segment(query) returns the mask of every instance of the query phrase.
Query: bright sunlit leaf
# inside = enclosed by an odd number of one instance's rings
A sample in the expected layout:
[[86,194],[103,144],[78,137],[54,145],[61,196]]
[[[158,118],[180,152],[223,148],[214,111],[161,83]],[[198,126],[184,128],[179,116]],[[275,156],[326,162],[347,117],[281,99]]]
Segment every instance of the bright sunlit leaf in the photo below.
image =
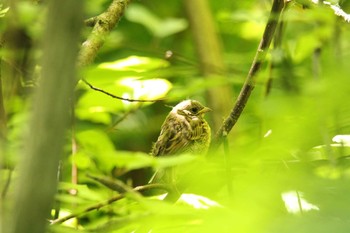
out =
[[3,4],[0,4],[0,17],[4,17],[8,11],[9,9],[9,7],[3,8]]
[[191,206],[196,209],[208,209],[214,207],[222,207],[220,204],[206,197],[194,194],[189,194],[183,193],[180,198],[177,202],[179,204],[187,204]]
[[112,62],[108,62],[102,63],[98,65],[98,68],[114,70],[119,71],[127,71],[144,72],[149,70],[163,68],[169,66],[168,62],[162,59],[147,57],[135,56],[131,56],[124,59],[117,60]]
[[[62,223],[63,226],[71,227],[72,228],[76,228],[78,224],[78,222],[77,218],[72,218]],[[58,217],[61,218],[68,216],[71,214],[72,214],[69,209],[63,209],[61,208],[59,212],[59,213]],[[51,210],[51,214],[54,215],[55,215],[55,210]]]
[[270,128],[264,135],[264,137],[267,137],[271,135],[272,134],[272,130]]
[[[84,71],[84,77],[91,85],[112,95],[126,99],[143,100],[153,100],[163,98],[173,86],[168,80],[158,77],[155,70],[162,69],[169,66],[169,62],[165,60],[157,58],[137,56],[131,56],[126,58],[100,64],[96,67],[88,68]],[[87,90],[79,99],[76,110],[76,114],[79,119],[92,121],[97,123],[112,124],[112,115],[117,114],[139,104],[138,102],[132,102],[120,100],[101,92],[90,89],[83,83],[79,84]],[[148,105],[152,103],[145,103],[142,106]]]
[[152,100],[160,98],[164,96],[169,91],[172,86],[172,84],[168,81],[164,79],[154,79],[142,80],[138,80],[134,78],[127,78],[120,81],[120,84],[129,87],[133,89],[133,94],[130,98],[137,99],[141,99]]
[[339,143],[343,145],[350,146],[350,135],[337,135],[333,137],[332,140],[334,142]]
[[306,200],[303,198],[303,194],[300,192],[297,193],[297,191],[290,191],[282,193],[282,200],[284,201],[285,205],[286,208],[289,213],[297,214],[298,213],[305,212],[313,210],[319,210],[319,207],[310,203]]

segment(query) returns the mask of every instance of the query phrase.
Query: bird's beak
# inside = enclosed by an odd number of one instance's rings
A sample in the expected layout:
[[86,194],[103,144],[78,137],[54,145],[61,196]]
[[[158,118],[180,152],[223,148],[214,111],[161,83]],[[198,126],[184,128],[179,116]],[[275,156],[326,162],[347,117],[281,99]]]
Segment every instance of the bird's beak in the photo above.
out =
[[200,110],[199,114],[203,114],[211,111],[213,110],[207,107],[205,107],[201,110]]

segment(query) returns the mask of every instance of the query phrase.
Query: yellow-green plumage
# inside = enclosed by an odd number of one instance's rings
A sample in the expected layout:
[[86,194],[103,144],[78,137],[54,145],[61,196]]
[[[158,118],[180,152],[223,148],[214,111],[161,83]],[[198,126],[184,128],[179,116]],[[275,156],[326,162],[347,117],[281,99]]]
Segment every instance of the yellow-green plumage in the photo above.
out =
[[186,152],[198,154],[204,154],[208,150],[211,138],[211,130],[204,118],[204,114],[211,110],[195,100],[185,100],[175,106],[166,118],[162,126],[160,134],[157,141],[154,145],[151,153],[155,156],[170,155]]

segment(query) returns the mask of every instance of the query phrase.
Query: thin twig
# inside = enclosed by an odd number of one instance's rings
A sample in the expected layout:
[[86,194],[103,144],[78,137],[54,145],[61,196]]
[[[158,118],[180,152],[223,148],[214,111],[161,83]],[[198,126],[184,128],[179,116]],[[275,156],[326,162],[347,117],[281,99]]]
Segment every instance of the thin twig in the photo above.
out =
[[[51,221],[51,225],[58,224],[62,223],[70,219],[78,217],[91,211],[100,209],[100,208],[104,207],[124,198],[125,197],[127,193],[123,193],[115,196],[105,201],[88,207],[79,212],[71,214],[61,218]],[[138,192],[155,189],[162,189],[168,191],[169,191],[169,187],[167,185],[163,184],[146,184],[148,185],[138,186],[132,189],[134,192]]]
[[297,191],[296,190],[297,199],[300,213],[303,214],[303,210],[301,197],[299,192]]
[[151,100],[147,100],[133,99],[120,97],[108,92],[104,90],[94,86],[91,84],[85,79],[80,79],[93,90],[100,92],[109,96],[113,98],[125,101],[132,102],[154,102],[164,100],[162,99]]
[[96,181],[112,190],[116,191],[120,193],[130,192],[134,192],[134,190],[125,184],[121,181],[120,180],[112,179],[109,177],[100,177],[89,174],[86,176]]
[[223,139],[231,130],[236,123],[242,112],[249,98],[251,93],[255,86],[256,79],[256,75],[260,69],[262,64],[265,59],[268,49],[270,45],[279,21],[279,19],[285,5],[284,0],[274,0],[268,21],[266,25],[265,30],[249,72],[247,76],[246,80],[241,90],[234,107],[229,115],[225,120],[223,124],[216,134],[215,139],[211,148],[215,149],[222,143]]
[[126,112],[116,120],[115,120],[109,128],[110,130],[114,130],[119,123],[123,121],[131,114],[137,111],[142,105],[143,104],[140,104],[138,105],[134,108],[129,109],[127,112]]
[[[97,55],[97,53],[104,43],[106,38],[120,20],[130,0],[113,0],[107,10],[101,14],[95,17],[89,19],[84,22],[89,26],[93,26],[93,29],[90,35],[87,39],[83,44],[79,53],[78,66],[83,67],[91,64],[94,60]],[[81,79],[84,83],[88,85],[92,90],[98,91],[107,95],[113,98],[125,101],[132,102],[155,102],[159,100],[139,100],[120,97],[103,90],[99,88],[95,87],[91,84],[85,79]]]

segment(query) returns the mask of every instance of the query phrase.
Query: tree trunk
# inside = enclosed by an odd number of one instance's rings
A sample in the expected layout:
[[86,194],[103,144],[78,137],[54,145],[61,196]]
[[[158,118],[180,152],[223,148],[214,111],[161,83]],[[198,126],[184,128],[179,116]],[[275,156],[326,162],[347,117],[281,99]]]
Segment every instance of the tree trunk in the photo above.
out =
[[[221,44],[215,27],[213,18],[207,0],[184,0],[183,2],[189,19],[192,30],[198,56],[201,67],[201,72],[207,79],[218,79],[226,76],[226,69],[223,58]],[[226,84],[224,85],[220,85],[209,89],[207,93],[208,95],[209,105],[213,110],[213,124],[212,126],[214,132],[221,126],[223,120],[223,116],[227,115],[230,110],[230,106],[232,106],[234,102],[232,88]]]
[[29,133],[25,138],[25,149],[21,155],[21,159],[18,169],[18,173],[19,177],[15,187],[15,199],[9,217],[8,228],[4,231],[14,233],[40,233],[45,232],[48,217],[57,187],[57,173],[60,157],[63,151],[64,140],[69,118],[70,105],[76,77],[76,62],[78,49],[80,29],[82,20],[82,8],[83,1],[75,0],[52,0],[48,2],[48,8],[46,29],[44,34],[43,43],[42,70],[38,89],[36,91],[32,108],[32,113],[29,128]]

